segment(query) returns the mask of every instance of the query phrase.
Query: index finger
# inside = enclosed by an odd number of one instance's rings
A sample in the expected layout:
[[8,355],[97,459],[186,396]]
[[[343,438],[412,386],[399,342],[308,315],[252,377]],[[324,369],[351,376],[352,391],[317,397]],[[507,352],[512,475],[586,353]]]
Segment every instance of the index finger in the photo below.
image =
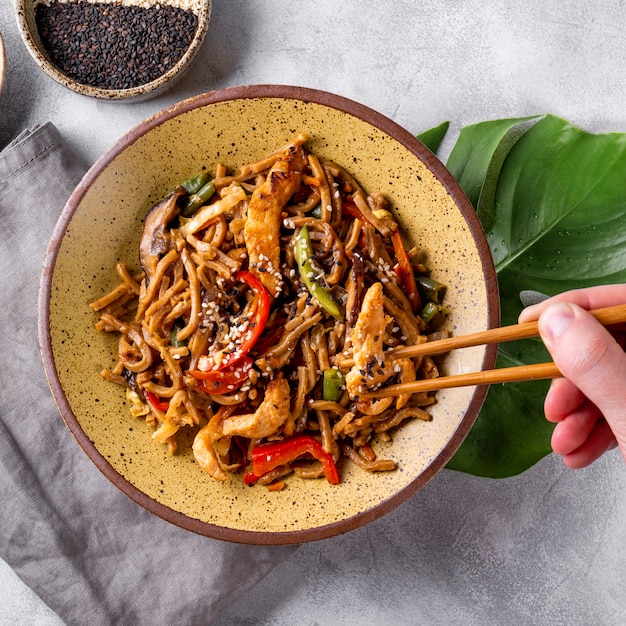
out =
[[537,304],[524,308],[520,314],[518,319],[519,323],[523,323],[537,320],[543,311],[551,304],[558,301],[572,303],[577,305],[586,310],[597,309],[620,304],[626,303],[626,284],[613,284],[566,291]]

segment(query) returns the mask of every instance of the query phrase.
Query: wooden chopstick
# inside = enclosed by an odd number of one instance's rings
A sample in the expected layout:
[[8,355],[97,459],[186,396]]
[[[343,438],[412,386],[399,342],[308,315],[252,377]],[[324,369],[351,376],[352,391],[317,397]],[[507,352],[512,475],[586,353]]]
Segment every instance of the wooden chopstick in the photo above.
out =
[[[441,354],[457,349],[504,342],[523,339],[538,336],[538,322],[534,321],[521,324],[511,325],[464,335],[408,346],[392,349],[388,354],[397,358]],[[609,326],[626,322],[626,305],[618,305],[589,311],[602,325]]]
[[478,385],[487,385],[499,383],[516,382],[554,378],[560,376],[560,372],[553,362],[544,363],[505,368],[441,377],[391,385],[363,395],[359,396],[360,400],[379,398],[451,388]]
[[[457,387],[555,378],[561,375],[554,362],[542,363],[441,377],[391,385],[361,396],[362,400],[394,396],[406,393],[413,393]],[[456,349],[498,343],[538,336],[538,323],[535,321],[522,324],[507,326],[456,337],[394,349],[388,353],[396,358],[440,354]],[[626,305],[619,305],[588,311],[604,326],[612,326],[626,322]]]

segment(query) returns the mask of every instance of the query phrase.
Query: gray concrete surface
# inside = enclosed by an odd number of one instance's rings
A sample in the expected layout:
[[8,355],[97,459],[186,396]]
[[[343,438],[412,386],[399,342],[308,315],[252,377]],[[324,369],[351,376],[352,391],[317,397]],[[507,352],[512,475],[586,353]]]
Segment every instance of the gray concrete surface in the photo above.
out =
[[[443,149],[448,150],[461,126],[486,119],[552,112],[590,131],[626,131],[625,39],[626,7],[624,0],[515,2],[431,0],[282,2],[278,0],[215,0],[208,40],[192,70],[173,90],[154,100],[127,104],[90,100],[63,89],[38,70],[18,38],[12,0],[0,1],[0,29],[7,49],[9,78],[0,99],[0,148],[23,128],[51,119],[89,165],[129,128],[169,104],[210,89],[249,83],[296,84],[335,92],[376,109],[415,133],[449,119],[452,127]],[[494,482],[444,470],[412,500],[375,523],[343,536],[305,546],[217,620],[218,625],[416,624],[619,625],[626,624],[626,467],[615,452],[584,471],[571,472],[552,456],[518,477]],[[0,625],[57,626],[61,621],[0,561]]]

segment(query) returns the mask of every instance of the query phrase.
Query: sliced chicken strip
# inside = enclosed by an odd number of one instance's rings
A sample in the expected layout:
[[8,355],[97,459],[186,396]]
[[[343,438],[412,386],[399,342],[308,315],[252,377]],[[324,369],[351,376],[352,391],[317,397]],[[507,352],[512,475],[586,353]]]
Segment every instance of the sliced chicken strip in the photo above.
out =
[[307,163],[305,154],[301,146],[291,146],[284,156],[278,159],[270,170],[265,181],[254,192],[250,200],[244,231],[244,236],[249,257],[250,271],[255,274],[274,298],[279,292],[282,280],[280,272],[280,232],[283,208],[300,186],[301,174]]

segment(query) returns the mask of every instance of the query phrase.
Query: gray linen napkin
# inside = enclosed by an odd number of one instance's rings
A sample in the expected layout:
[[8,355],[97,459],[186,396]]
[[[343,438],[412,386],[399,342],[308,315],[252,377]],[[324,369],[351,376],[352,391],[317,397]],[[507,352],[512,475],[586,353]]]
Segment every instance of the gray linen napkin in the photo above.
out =
[[296,547],[253,547],[216,541],[180,529],[147,512],[111,485],[87,458],[64,425],[48,389],[38,348],[37,331],[37,297],[40,272],[47,243],[62,207],[86,169],[53,126],[48,124],[21,135],[0,153],[0,215],[2,247],[0,257],[0,333],[0,557],[68,624],[126,624],[133,625],[210,624],[217,614],[290,555]]

